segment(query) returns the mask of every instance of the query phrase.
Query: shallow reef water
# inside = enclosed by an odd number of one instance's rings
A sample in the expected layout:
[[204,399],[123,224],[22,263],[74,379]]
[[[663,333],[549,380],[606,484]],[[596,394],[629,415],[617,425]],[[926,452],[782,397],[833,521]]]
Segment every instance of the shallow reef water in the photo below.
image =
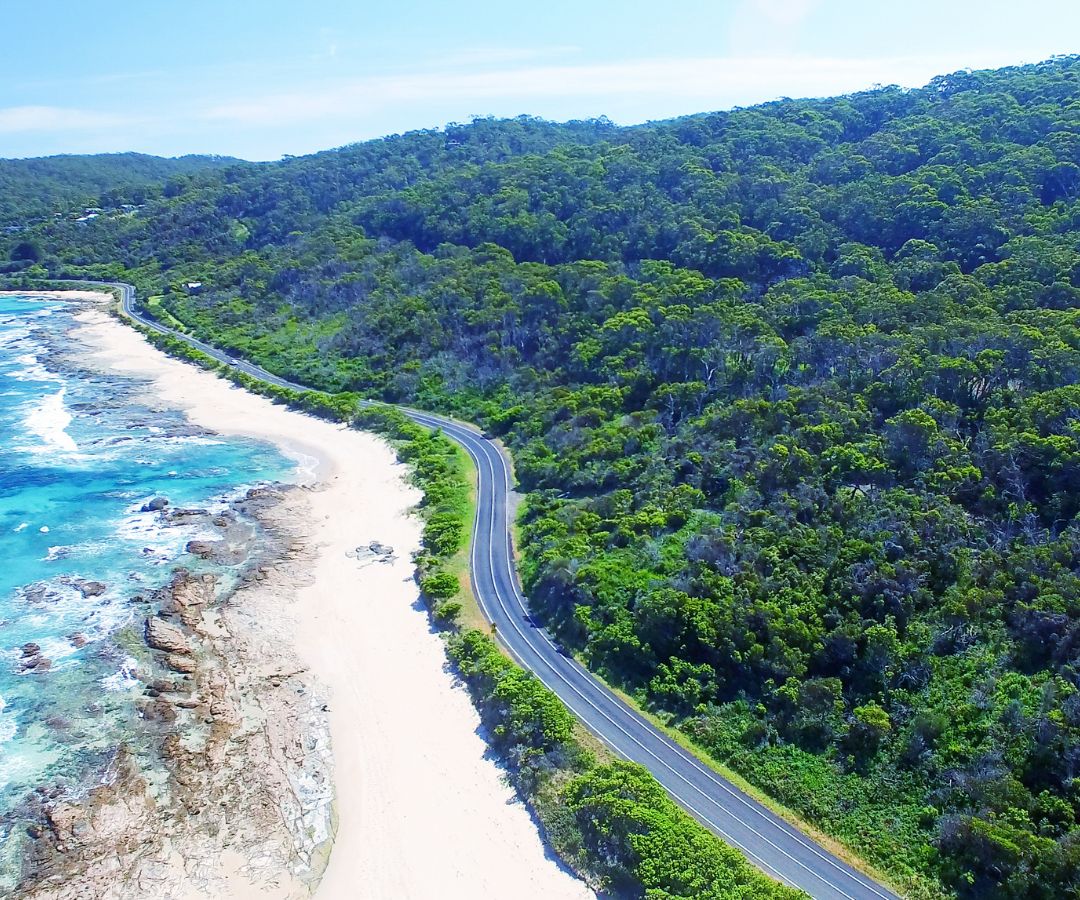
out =
[[13,812],[31,790],[47,784],[76,792],[100,782],[118,746],[139,743],[139,718],[135,703],[143,686],[136,677],[142,651],[141,624],[154,591],[168,583],[178,565],[207,569],[208,562],[191,559],[184,546],[201,538],[205,524],[167,524],[157,510],[143,510],[154,497],[168,497],[170,506],[221,510],[253,485],[294,480],[296,464],[267,443],[210,434],[190,424],[180,410],[159,408],[142,380],[92,371],[79,363],[83,352],[72,340],[77,304],[29,297],[0,297],[0,887],[5,882],[5,832],[20,826]]

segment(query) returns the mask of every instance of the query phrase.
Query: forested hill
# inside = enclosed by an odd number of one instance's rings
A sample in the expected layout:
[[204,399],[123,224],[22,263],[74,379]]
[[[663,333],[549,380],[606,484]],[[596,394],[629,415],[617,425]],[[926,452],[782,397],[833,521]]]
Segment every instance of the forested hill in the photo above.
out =
[[[1080,406],[1080,57],[1025,67],[948,75],[917,91],[891,88],[826,100],[792,100],[626,129],[603,122],[490,121],[397,137],[300,159],[179,178],[134,216],[36,228],[46,271],[132,278],[158,314],[274,369],[320,386],[461,413],[508,441],[528,500],[521,531],[527,587],[537,612],[596,669],[756,784],[890,873],[913,897],[1060,898],[1080,892]],[[196,296],[181,289],[187,279],[204,283]]]
[[67,155],[27,159],[0,159],[0,226],[30,222],[55,214],[67,215],[78,211],[79,206],[89,204],[113,207],[122,205],[143,203],[147,198],[161,195],[164,181],[175,175],[185,175],[204,170],[238,164],[240,160],[213,156],[187,156],[176,158],[165,158],[133,153],[83,156]]

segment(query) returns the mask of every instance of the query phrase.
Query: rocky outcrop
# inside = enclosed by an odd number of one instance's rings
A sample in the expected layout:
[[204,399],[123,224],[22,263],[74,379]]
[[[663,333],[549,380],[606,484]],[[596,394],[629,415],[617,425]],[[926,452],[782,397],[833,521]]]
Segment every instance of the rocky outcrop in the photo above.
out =
[[43,584],[34,584],[26,587],[21,590],[22,597],[25,602],[30,605],[41,605],[48,601],[53,596]]
[[373,540],[367,546],[360,546],[347,553],[348,558],[354,558],[363,565],[374,563],[391,563],[397,560],[392,547]]
[[20,659],[20,671],[25,674],[42,673],[48,671],[52,664],[51,660],[41,655],[41,648],[37,643],[29,642],[22,647]]
[[187,674],[194,673],[197,669],[197,663],[189,656],[185,656],[177,654],[170,654],[164,658],[164,665],[171,670],[178,673]]
[[[106,784],[96,787],[83,799],[68,797],[58,788],[39,788],[29,800],[30,824],[25,828],[29,838],[24,859],[24,885],[51,885],[58,893],[79,898],[98,897],[116,876],[122,858],[136,856],[148,836],[161,827],[154,818],[155,804],[133,758],[126,748],[120,747],[109,769]],[[111,850],[106,856],[101,853],[103,846]]]
[[195,524],[204,519],[209,518],[209,513],[206,509],[196,508],[174,508],[164,512],[163,515],[167,523],[171,525],[182,526]]
[[237,565],[245,560],[248,552],[248,548],[245,542],[236,542],[228,540],[215,541],[193,540],[187,543],[185,548],[187,552],[202,559],[221,565]]
[[160,496],[152,499],[141,507],[141,512],[155,512],[163,510],[168,506],[170,501],[166,497]]
[[162,613],[170,616],[177,615],[185,627],[195,628],[202,618],[204,610],[215,602],[217,579],[210,573],[195,574],[183,569],[177,572],[164,594],[160,609]]
[[100,596],[106,593],[107,589],[107,585],[99,581],[94,581],[82,579],[78,579],[73,582],[75,588],[81,593],[84,598],[90,598]]
[[145,624],[144,634],[146,642],[151,648],[175,655],[189,655],[193,652],[187,639],[179,628],[166,622],[158,617],[147,617]]
[[271,509],[280,502],[283,495],[280,489],[272,487],[249,488],[243,500],[237,502],[233,505],[237,511],[244,515],[257,516]]
[[192,540],[187,543],[185,547],[186,552],[203,559],[211,559],[215,553],[215,545],[219,542],[213,542],[201,540]]
[[376,541],[372,541],[368,546],[369,550],[382,560],[387,560],[393,557],[394,553],[392,546],[382,544]]
[[[82,795],[58,784],[35,793],[18,812],[25,831],[24,880],[16,894],[26,900],[95,900],[134,896],[162,900],[183,896],[225,896],[231,893],[220,865],[225,850],[241,854],[253,897],[263,891],[287,900],[306,900],[326,858],[333,829],[331,814],[332,790],[326,698],[289,649],[288,620],[279,614],[305,573],[306,545],[289,536],[296,508],[263,523],[278,545],[264,556],[249,560],[255,532],[246,518],[229,509],[199,524],[220,529],[220,539],[189,548],[245,562],[237,590],[224,598],[214,575],[179,569],[164,588],[148,590],[131,602],[157,614],[144,618],[143,639],[152,652],[141,656],[137,677],[143,681],[143,695],[136,700],[140,726],[139,759],[151,776],[124,757],[104,776],[105,785]],[[257,491],[240,503],[269,515],[275,511],[281,492]],[[22,664],[39,665],[42,648],[31,643],[22,647]],[[183,518],[188,512],[161,508],[160,523]],[[87,643],[87,636],[78,631],[67,637],[73,646]],[[69,727],[58,720],[49,727]]]

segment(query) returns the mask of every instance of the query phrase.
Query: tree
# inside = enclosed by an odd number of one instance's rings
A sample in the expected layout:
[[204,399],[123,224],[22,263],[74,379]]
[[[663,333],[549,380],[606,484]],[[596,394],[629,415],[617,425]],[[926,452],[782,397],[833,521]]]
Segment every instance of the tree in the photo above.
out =
[[437,571],[424,576],[421,580],[421,590],[430,597],[437,600],[445,600],[455,596],[460,590],[458,579],[451,573],[444,571]]
[[876,754],[892,731],[892,725],[888,712],[872,701],[864,705],[856,707],[852,710],[847,734],[845,741],[849,752],[856,757],[857,763],[860,767],[865,768],[869,758]]
[[15,244],[11,250],[10,257],[14,262],[24,262],[32,264],[40,262],[43,257],[42,250],[37,242],[24,240]]

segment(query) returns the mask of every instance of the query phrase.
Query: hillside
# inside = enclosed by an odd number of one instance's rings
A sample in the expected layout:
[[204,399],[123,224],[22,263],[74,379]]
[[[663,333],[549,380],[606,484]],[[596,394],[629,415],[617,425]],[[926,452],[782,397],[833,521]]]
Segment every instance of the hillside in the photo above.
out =
[[[50,222],[34,230],[48,271],[125,276],[192,331],[306,383],[462,414],[507,440],[527,502],[520,525],[525,579],[535,610],[585,660],[716,758],[892,875],[914,897],[1055,898],[1080,892],[1080,797],[1074,781],[1080,736],[1080,56],[1031,66],[942,76],[921,90],[886,89],[827,100],[793,100],[623,129],[601,122],[490,121],[372,142],[310,157],[176,177],[136,215],[87,223]],[[197,296],[180,288],[187,279],[204,283]]]
[[187,156],[176,158],[163,158],[135,153],[85,155],[65,155],[26,159],[0,159],[0,226],[22,224],[56,214],[71,215],[87,204],[110,206],[144,203],[146,199],[162,194],[162,182],[175,175],[185,175],[209,169],[241,164],[240,160],[211,156]]

